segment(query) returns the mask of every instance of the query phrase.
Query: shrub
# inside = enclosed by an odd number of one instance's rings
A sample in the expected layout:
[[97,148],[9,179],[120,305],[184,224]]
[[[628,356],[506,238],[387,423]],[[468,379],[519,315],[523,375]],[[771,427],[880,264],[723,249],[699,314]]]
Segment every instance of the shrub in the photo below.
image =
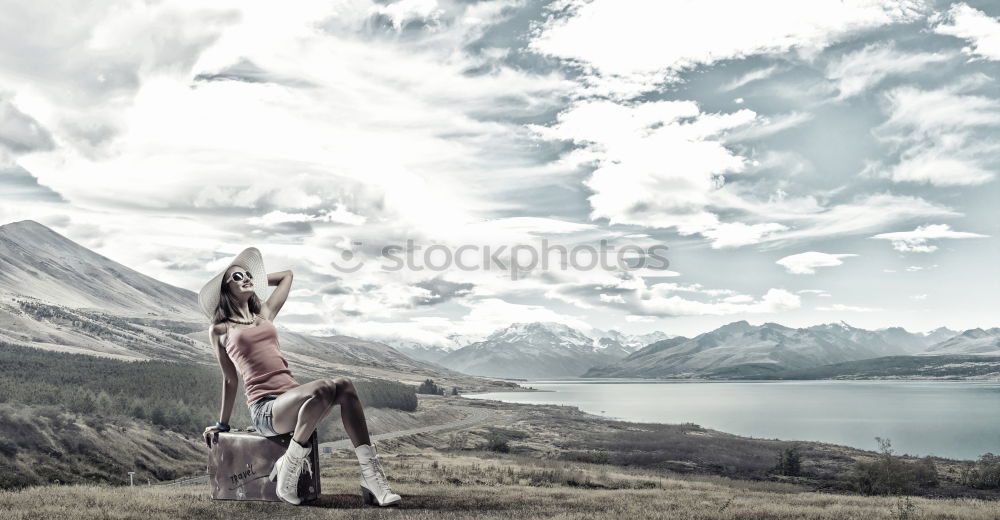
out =
[[487,438],[486,450],[495,452],[508,453],[510,450],[507,439],[496,432],[491,432]]
[[908,462],[893,453],[890,440],[876,437],[879,447],[879,453],[874,461],[863,461],[856,463],[851,476],[851,480],[858,491],[865,494],[874,495],[886,495],[910,493],[917,487],[932,487],[938,485],[938,476],[936,467],[931,459],[927,457],[915,462]]
[[991,453],[986,453],[980,457],[977,462],[967,464],[962,470],[960,476],[960,482],[964,485],[980,489],[1000,489],[1000,457]]
[[449,448],[455,450],[464,450],[467,442],[467,432],[462,431],[452,433],[449,437]]
[[919,487],[927,488],[932,487],[937,487],[939,484],[939,478],[936,466],[930,457],[925,457],[913,463],[912,464],[914,475],[915,484]]

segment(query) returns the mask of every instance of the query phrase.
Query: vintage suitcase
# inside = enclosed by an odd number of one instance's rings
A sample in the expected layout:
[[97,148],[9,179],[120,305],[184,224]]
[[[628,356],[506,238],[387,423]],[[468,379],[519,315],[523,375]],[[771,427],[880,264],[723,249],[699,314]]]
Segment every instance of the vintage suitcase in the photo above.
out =
[[[268,477],[276,461],[285,453],[292,437],[291,433],[278,436],[266,437],[252,430],[237,430],[218,433],[209,452],[208,473],[212,499],[281,501],[276,494],[276,481],[272,482]],[[313,432],[309,440],[310,452],[298,482],[298,495],[304,502],[318,498],[320,494],[320,475],[317,433]]]

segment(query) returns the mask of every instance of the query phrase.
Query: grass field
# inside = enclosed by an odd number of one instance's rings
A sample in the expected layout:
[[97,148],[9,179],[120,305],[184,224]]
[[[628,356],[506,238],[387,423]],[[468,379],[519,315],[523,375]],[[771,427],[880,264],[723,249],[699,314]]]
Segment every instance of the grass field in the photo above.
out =
[[189,518],[375,518],[438,519],[469,518],[508,519],[537,518],[565,519],[576,518],[770,519],[1000,519],[1000,502],[971,499],[939,499],[862,496],[820,493],[793,484],[732,480],[722,477],[684,475],[675,473],[475,451],[452,454],[426,449],[395,454],[384,451],[384,465],[393,487],[403,498],[402,507],[381,509],[362,505],[358,490],[358,462],[346,449],[322,457],[322,498],[303,506],[266,502],[213,501],[209,498],[207,485],[114,487],[89,485],[43,486],[0,492],[0,519],[98,519],[141,518],[146,520]]

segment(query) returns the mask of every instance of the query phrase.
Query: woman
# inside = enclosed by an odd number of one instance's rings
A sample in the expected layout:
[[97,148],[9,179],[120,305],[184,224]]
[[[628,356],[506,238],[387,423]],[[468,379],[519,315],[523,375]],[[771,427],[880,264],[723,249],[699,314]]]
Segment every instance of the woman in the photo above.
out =
[[[343,424],[353,444],[362,469],[360,483],[363,500],[366,504],[399,505],[402,498],[390,489],[375,447],[370,440],[363,410],[353,383],[348,378],[324,379],[300,385],[293,379],[286,360],[281,356],[274,320],[288,296],[293,277],[291,271],[266,274],[260,252],[252,246],[237,255],[222,272],[207,283],[199,294],[199,303],[212,322],[208,334],[224,375],[220,422],[205,429],[204,436],[209,446],[217,432],[227,431],[239,377],[243,379],[251,418],[257,431],[266,436],[294,433],[286,453],[277,460],[269,476],[272,481],[277,477],[277,494],[282,500],[297,505],[302,501],[297,495],[297,482],[311,448],[306,444],[318,424],[335,405],[340,405]],[[266,296],[266,285],[277,287],[270,296]]]

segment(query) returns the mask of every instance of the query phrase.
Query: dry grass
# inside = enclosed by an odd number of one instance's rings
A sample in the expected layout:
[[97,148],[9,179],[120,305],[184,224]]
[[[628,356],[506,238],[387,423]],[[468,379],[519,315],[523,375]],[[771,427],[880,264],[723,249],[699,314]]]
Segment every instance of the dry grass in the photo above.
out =
[[322,458],[323,495],[314,503],[297,507],[282,503],[223,501],[209,500],[207,485],[164,487],[109,487],[89,485],[34,487],[18,491],[0,492],[0,519],[128,518],[159,519],[194,518],[380,518],[388,516],[411,519],[495,518],[624,518],[745,519],[1000,519],[1000,503],[969,499],[939,499],[909,498],[910,508],[901,499],[817,493],[791,484],[731,480],[721,477],[683,475],[666,472],[477,452],[450,455],[431,450],[395,454],[385,451],[385,467],[395,490],[404,497],[401,508],[381,509],[362,505],[358,491],[358,465],[352,454],[345,450]]

